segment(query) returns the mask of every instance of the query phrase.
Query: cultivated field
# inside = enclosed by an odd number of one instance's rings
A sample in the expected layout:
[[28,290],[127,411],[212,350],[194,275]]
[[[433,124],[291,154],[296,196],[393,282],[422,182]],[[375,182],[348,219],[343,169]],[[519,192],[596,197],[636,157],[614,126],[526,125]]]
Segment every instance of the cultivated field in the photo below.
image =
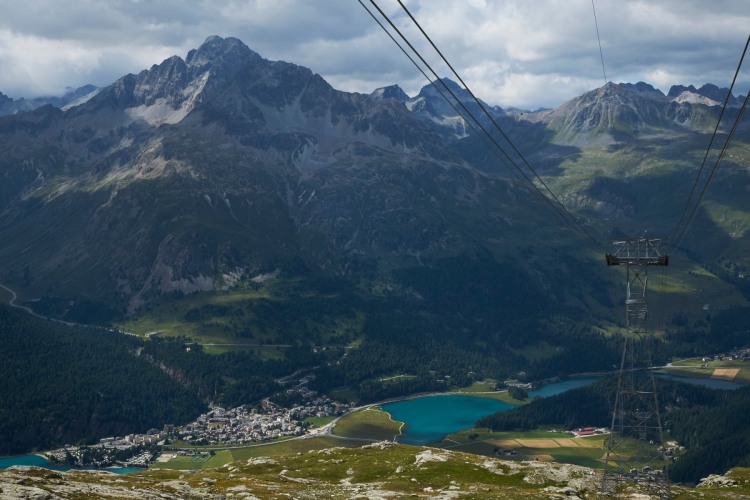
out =
[[740,368],[717,368],[713,370],[711,378],[717,379],[728,380],[733,381],[737,376],[741,370]]
[[547,449],[564,448],[601,448],[601,441],[584,438],[531,439],[521,439],[488,440],[488,442],[497,446],[510,449],[519,448],[543,448]]
[[671,366],[659,370],[665,373],[680,376],[698,378],[709,378],[732,381],[745,384],[750,384],[750,362],[735,359],[733,360],[710,360],[706,362],[699,358],[674,361]]
[[[604,436],[598,436],[582,438],[573,438],[569,432],[547,431],[505,432],[493,432],[486,429],[469,429],[448,436],[438,447],[459,451],[488,456],[501,456],[505,459],[513,460],[534,459],[545,461],[554,461],[598,468],[602,467],[605,450],[604,443]],[[514,455],[507,455],[508,451],[515,451]]]

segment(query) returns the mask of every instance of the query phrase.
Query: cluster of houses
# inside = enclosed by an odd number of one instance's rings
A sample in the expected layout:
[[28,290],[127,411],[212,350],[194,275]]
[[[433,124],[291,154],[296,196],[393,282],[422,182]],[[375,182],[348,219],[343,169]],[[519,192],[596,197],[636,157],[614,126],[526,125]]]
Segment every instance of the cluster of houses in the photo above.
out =
[[304,433],[304,426],[301,422],[293,418],[289,412],[265,400],[262,404],[260,409],[243,406],[231,409],[226,409],[214,405],[209,412],[200,416],[195,422],[185,425],[175,433],[176,437],[187,444],[205,445],[224,444],[236,445],[261,441],[286,436],[300,435]]
[[663,453],[665,457],[675,459],[678,455],[687,449],[683,446],[679,445],[676,441],[668,441],[665,446],[659,446],[658,451]]
[[[529,390],[533,389],[533,384],[526,382],[522,382],[516,379],[508,379],[503,382],[503,385],[499,385],[497,389],[501,389],[507,387],[516,387],[522,389]],[[519,373],[525,375],[525,372],[521,372]]]
[[[107,467],[115,464],[137,467],[145,467],[154,460],[154,447],[179,447],[181,442],[187,446],[204,445],[234,445],[251,444],[287,436],[299,436],[307,433],[309,425],[304,420],[310,417],[339,416],[350,410],[350,405],[339,403],[308,389],[303,384],[286,392],[300,403],[291,408],[285,408],[266,399],[253,406],[245,405],[229,409],[212,404],[208,412],[199,416],[195,421],[183,426],[165,425],[162,430],[152,429],[143,434],[131,434],[126,436],[102,438],[96,446],[68,446],[45,454],[53,462],[73,464],[79,466]],[[132,450],[132,456],[122,459],[128,455],[127,450]]]
[[144,451],[128,459],[125,463],[126,466],[135,467],[147,467],[152,462],[155,455],[149,451]]
[[151,449],[144,449],[144,443],[136,444],[123,438],[119,439],[111,438],[106,438],[104,443],[93,446],[67,446],[63,448],[45,453],[45,457],[53,463],[66,464],[81,467],[95,467],[102,468],[116,465],[128,467],[146,467],[153,461],[155,454]]
[[115,463],[114,455],[110,450],[97,454],[93,457],[86,453],[86,447],[80,447],[67,445],[63,448],[52,451],[45,452],[44,457],[48,459],[51,463],[72,465],[82,467],[109,467]]
[[731,361],[736,360],[745,361],[750,360],[750,348],[744,348],[740,349],[735,349],[727,353],[702,358],[702,360],[705,364],[711,361]]
[[284,408],[266,399],[256,406],[242,406],[228,410],[218,406],[212,406],[209,412],[198,417],[196,421],[175,430],[173,434],[175,438],[190,444],[210,445],[219,444],[238,445],[259,442],[286,436],[298,436],[306,433],[308,425],[304,421],[307,417],[340,415],[349,410],[348,405],[333,401],[325,396],[319,396],[315,393],[301,387],[298,391],[304,391],[305,403],[291,408]]
[[99,443],[101,447],[114,448],[121,450],[125,450],[137,446],[163,445],[166,439],[169,435],[169,429],[174,426],[165,426],[163,430],[153,429],[148,430],[146,434],[132,434],[122,437],[109,437],[101,439]]
[[702,357],[703,364],[699,367],[706,370],[711,366],[711,362],[716,361],[746,361],[750,360],[750,348],[744,348],[740,349],[735,349],[726,353]]

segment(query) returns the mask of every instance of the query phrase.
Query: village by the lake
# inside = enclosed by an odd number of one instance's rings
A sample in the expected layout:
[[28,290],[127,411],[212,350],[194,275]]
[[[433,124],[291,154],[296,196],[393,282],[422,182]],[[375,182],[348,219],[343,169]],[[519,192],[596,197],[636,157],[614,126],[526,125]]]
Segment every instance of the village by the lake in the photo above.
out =
[[89,446],[68,446],[41,454],[51,462],[79,467],[110,467],[116,465],[128,467],[146,467],[155,461],[167,461],[180,455],[196,455],[210,452],[200,448],[220,445],[224,448],[252,445],[280,439],[304,435],[312,431],[306,419],[313,417],[330,417],[344,414],[352,405],[337,402],[304,387],[298,387],[291,390],[303,403],[286,409],[266,398],[255,405],[246,405],[227,409],[211,404],[209,411],[201,415],[193,422],[180,426],[169,424],[162,429],[150,429],[146,433],[104,438],[97,444]]

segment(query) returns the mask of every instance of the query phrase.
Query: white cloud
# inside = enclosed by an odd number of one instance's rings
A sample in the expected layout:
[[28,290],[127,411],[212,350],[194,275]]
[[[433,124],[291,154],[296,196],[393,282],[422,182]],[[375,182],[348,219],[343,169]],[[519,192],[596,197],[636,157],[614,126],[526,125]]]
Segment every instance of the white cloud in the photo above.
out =
[[[413,96],[426,82],[355,0],[194,0],[111,0],[36,0],[32,2],[4,2],[0,26],[0,91],[15,97],[59,93],[66,87],[86,84],[107,85],[128,72],[136,72],[175,54],[182,56],[212,34],[235,36],[265,57],[307,66],[343,90],[368,92],[381,85],[397,83]],[[410,0],[405,3],[478,96],[493,104],[527,107],[554,106],[604,82],[590,0]],[[596,7],[608,79],[615,81],[648,81],[666,92],[672,84],[729,84],[750,25],[750,14],[743,2],[687,0],[597,0]],[[451,76],[447,67],[442,64],[394,0],[377,1],[429,60],[440,76]],[[750,83],[750,71],[745,70],[737,92],[746,92]]]
[[678,79],[678,77],[666,69],[661,67],[658,67],[654,69],[645,73],[647,81],[658,88],[667,88],[674,84]]

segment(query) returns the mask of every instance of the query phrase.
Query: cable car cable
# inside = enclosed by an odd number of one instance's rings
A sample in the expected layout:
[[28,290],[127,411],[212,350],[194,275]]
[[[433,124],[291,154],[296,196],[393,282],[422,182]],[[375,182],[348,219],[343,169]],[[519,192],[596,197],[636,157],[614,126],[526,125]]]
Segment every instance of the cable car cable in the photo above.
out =
[[[696,190],[714,142],[724,114],[728,106],[728,102],[732,96],[732,92],[745,57],[747,51],[750,44],[750,35],[747,40],[723,105],[704,157],[695,179],[679,220],[673,231],[673,235],[679,234],[678,243],[673,246],[678,247],[689,227],[691,222],[688,222],[682,230],[681,227],[689,208],[691,201]],[[693,212],[697,211],[700,200],[694,205]],[[705,195],[705,187],[700,198]],[[694,219],[694,213],[688,220]],[[741,109],[738,117],[743,113]]]
[[[465,89],[482,111],[489,119],[492,124],[535,177],[559,206],[563,212],[569,219],[568,225],[575,230],[571,223],[575,226],[577,226],[580,233],[596,245],[603,249],[603,245],[587,232],[574,216],[569,212],[551,189],[540,176],[501,128],[490,114],[484,105],[477,97],[429,36],[401,0],[397,0],[399,4],[415,25],[464,87]],[[373,4],[377,6],[374,0],[370,0]],[[387,18],[378,7],[382,15]]]
[[[452,96],[455,101],[464,111],[467,116],[476,123],[476,125],[511,164],[529,183],[552,208],[561,218],[566,225],[576,231],[576,227],[567,219],[572,217],[569,212],[559,202],[557,207],[549,197],[544,195],[523,170],[518,165],[508,153],[487,130],[484,126],[437,74],[431,66],[401,31],[394,24],[387,14],[384,13],[374,0],[369,1],[381,15],[434,76],[435,79],[440,82],[448,93]],[[584,230],[583,234],[588,237]],[[463,115],[462,118],[467,119]],[[599,243],[592,239],[597,244]]]

